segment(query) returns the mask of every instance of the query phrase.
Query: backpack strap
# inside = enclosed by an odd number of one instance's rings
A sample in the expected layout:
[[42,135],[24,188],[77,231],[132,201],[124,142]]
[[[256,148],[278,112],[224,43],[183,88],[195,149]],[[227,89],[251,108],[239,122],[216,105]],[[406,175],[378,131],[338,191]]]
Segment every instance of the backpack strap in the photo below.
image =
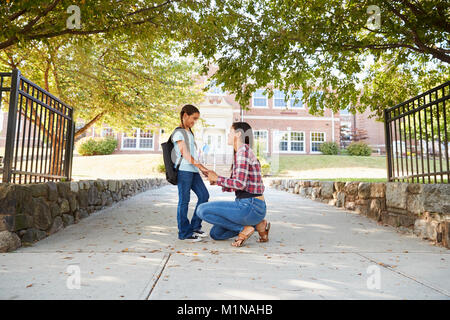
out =
[[[169,138],[169,141],[173,143],[172,141],[172,137],[176,131],[176,130],[181,129],[183,128],[179,127],[176,127],[172,133]],[[181,154],[181,150],[180,152],[180,159],[178,164],[176,168],[177,170],[178,171],[182,161],[183,155]]]

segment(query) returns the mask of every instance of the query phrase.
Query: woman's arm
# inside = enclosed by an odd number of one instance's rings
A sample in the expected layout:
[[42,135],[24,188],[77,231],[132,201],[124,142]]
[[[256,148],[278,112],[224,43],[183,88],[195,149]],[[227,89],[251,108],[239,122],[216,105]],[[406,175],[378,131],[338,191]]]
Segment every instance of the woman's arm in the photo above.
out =
[[210,172],[208,176],[209,181],[217,183],[217,185],[227,188],[227,189],[242,190],[246,187],[247,183],[248,176],[249,170],[249,163],[248,152],[245,148],[241,148],[236,155],[235,172],[235,176],[232,178],[226,178],[222,176],[217,176],[217,174]]

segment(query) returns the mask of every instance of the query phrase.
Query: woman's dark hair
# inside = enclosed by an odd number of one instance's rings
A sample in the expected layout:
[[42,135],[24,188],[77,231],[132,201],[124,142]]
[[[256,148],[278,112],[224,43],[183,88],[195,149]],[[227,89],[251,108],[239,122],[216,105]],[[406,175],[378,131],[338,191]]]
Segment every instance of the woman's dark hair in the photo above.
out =
[[232,124],[232,128],[236,131],[240,131],[241,133],[241,140],[244,144],[248,144],[252,149],[253,145],[253,134],[251,126],[246,122],[235,122]]
[[[244,144],[248,144],[251,149],[253,146],[253,132],[251,126],[246,122],[235,122],[232,124],[232,128],[236,131],[240,131],[241,133],[241,140]],[[233,170],[234,160],[233,161],[231,168],[231,172],[233,172]],[[234,156],[233,160],[236,155],[236,150],[234,150]]]
[[[200,113],[199,109],[193,105],[188,104],[183,106],[180,112],[180,116],[182,127],[184,127],[183,118],[183,116],[185,113],[190,116],[191,115],[195,113]],[[190,130],[192,134],[192,132],[191,128],[188,129]]]

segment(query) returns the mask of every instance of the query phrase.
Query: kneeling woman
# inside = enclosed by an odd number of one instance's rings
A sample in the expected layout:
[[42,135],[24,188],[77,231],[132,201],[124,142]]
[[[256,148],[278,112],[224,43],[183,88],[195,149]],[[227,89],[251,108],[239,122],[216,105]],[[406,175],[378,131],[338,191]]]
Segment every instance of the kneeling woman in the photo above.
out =
[[270,225],[264,218],[266,214],[266,205],[263,194],[264,190],[264,186],[262,180],[260,164],[251,147],[253,140],[252,130],[249,124],[245,122],[234,122],[228,136],[228,144],[234,146],[234,159],[232,167],[232,173],[230,178],[219,176],[213,171],[208,171],[208,179],[211,184],[216,184],[222,187],[223,191],[235,191],[236,198],[234,202],[230,201],[217,201],[200,204],[197,211],[197,215],[203,220],[214,225],[209,233],[214,240],[222,240],[237,236],[237,238],[232,245],[238,247],[242,246],[249,237],[254,233],[255,229],[259,232],[260,237],[259,242],[267,242]]

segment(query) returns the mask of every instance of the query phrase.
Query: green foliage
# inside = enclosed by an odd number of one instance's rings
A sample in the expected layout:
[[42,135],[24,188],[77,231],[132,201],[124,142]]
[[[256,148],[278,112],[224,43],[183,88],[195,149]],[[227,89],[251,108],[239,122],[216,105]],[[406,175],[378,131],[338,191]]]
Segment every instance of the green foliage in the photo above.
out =
[[160,163],[159,165],[158,163],[157,170],[160,174],[161,173],[165,173],[165,165],[164,163]]
[[[220,67],[214,76],[216,83],[235,95],[242,106],[247,106],[252,94],[256,89],[269,87],[268,92],[270,98],[273,86],[289,93],[298,88],[303,91],[302,99],[310,113],[322,114],[325,108],[339,109],[349,107],[352,112],[363,111],[368,108],[380,117],[384,108],[393,106],[433,87],[445,81],[450,73],[450,66],[448,16],[445,2],[439,0],[421,1],[385,1],[295,0],[291,1],[259,0],[246,1],[231,0],[218,2],[216,6],[204,6],[199,13],[198,24],[186,26],[185,34],[185,50],[203,59],[205,72],[212,61]],[[371,15],[366,11],[371,4],[380,7],[381,24],[379,28],[371,28],[366,25]]]
[[356,156],[370,156],[372,152],[372,150],[366,143],[362,142],[353,142],[347,147],[347,151],[349,155]]
[[105,155],[110,154],[116,149],[117,145],[117,141],[115,138],[109,137],[102,138],[98,137],[86,137],[79,140],[76,145],[78,153],[84,156],[101,155]]
[[268,175],[270,172],[271,167],[270,164],[265,158],[262,157],[257,159],[260,161],[261,173],[264,177],[264,175]]
[[339,147],[337,143],[335,142],[325,142],[321,144],[319,148],[322,153],[326,155],[337,155],[339,151]]

